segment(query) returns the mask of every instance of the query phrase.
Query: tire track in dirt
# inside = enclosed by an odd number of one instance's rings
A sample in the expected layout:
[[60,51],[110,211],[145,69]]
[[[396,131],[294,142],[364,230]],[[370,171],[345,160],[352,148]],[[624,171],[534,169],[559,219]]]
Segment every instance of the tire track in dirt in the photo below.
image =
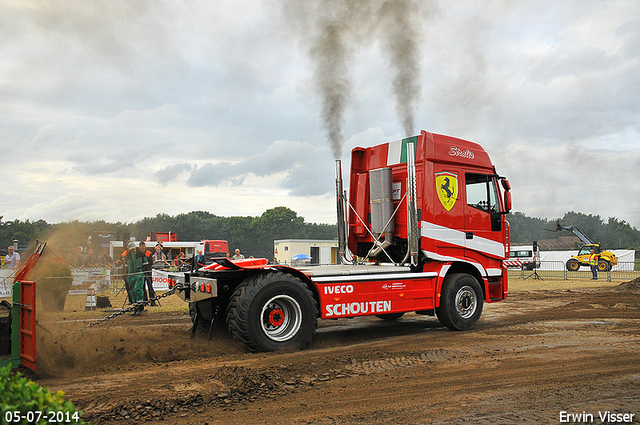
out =
[[[581,358],[579,364],[567,362],[551,366],[544,360],[532,358],[511,358],[506,352],[496,358],[494,351],[486,351],[482,354],[464,358],[459,357],[464,353],[441,350],[428,350],[417,356],[400,356],[358,361],[353,358],[338,381],[335,376],[317,379],[302,377],[294,378],[301,369],[309,372],[307,365],[289,369],[281,365],[278,370],[257,368],[255,360],[232,362],[242,366],[221,366],[210,374],[205,381],[192,379],[191,390],[189,399],[184,391],[178,391],[173,399],[162,398],[162,403],[175,410],[180,405],[182,409],[162,413],[194,412],[194,408],[204,405],[214,409],[230,408],[235,409],[239,406],[265,399],[276,399],[285,406],[288,399],[305,399],[311,393],[337,385],[348,389],[369,388],[370,392],[364,398],[360,391],[342,393],[338,400],[322,399],[326,407],[337,411],[365,409],[374,400],[376,405],[388,412],[400,410],[413,417],[426,406],[445,406],[452,397],[459,398],[461,394],[499,392],[503,397],[520,393],[524,390],[545,393],[554,388],[571,386],[578,382],[588,384],[597,378],[601,383],[608,376],[620,376],[630,373],[640,373],[640,361],[634,353],[616,353],[617,364],[601,365],[607,360],[599,356]],[[100,419],[107,420],[117,418],[119,409],[129,412],[158,403],[153,399],[144,403],[137,401],[119,406],[89,406],[94,413],[91,420]],[[344,367],[343,359],[334,358],[322,364],[323,369]],[[473,402],[475,398],[467,396],[466,402]],[[378,388],[380,380],[384,382],[383,389]],[[387,375],[377,379],[376,375]],[[437,389],[436,393],[427,390]]]
[[[327,415],[333,419],[330,423],[389,423],[381,418],[393,417],[395,423],[431,423],[440,417],[461,416],[460,407],[475,405],[488,398],[498,396],[513,403],[522,393],[543,394],[577,386],[601,386],[606,383],[620,382],[624,376],[640,374],[640,361],[634,353],[615,353],[618,364],[603,365],[609,360],[608,356],[582,359],[580,363],[551,365],[543,361],[499,359],[506,364],[487,367],[486,358],[479,358],[462,366],[453,361],[448,364],[419,365],[389,372],[385,380],[372,374],[357,376],[345,381],[330,383],[333,393],[314,389],[313,394],[322,393],[322,409],[317,413],[307,412],[306,423],[325,423]],[[295,412],[300,404],[315,397],[302,394],[290,394],[278,404],[282,410]],[[532,423],[550,423],[558,410],[538,409],[537,418],[544,417],[543,422],[533,418]],[[271,411],[268,406],[262,405],[259,410],[264,414],[280,415],[277,411]],[[300,416],[294,413],[290,418],[280,416],[284,421],[299,419],[304,414],[300,411]],[[496,405],[492,404],[484,407],[496,410]],[[243,415],[242,411],[235,411],[233,415]],[[529,417],[537,417],[531,412]],[[224,416],[225,420],[232,418]]]
[[439,349],[437,350],[428,350],[416,356],[404,356],[389,358],[385,358],[378,360],[357,361],[354,357],[350,365],[345,366],[346,370],[353,374],[363,374],[380,373],[391,369],[415,366],[433,362],[440,362],[455,358],[457,353]]

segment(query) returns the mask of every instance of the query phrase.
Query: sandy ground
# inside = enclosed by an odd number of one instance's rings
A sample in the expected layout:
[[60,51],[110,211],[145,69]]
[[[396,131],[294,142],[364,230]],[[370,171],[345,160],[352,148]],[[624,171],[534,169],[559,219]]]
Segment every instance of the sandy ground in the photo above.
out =
[[38,373],[30,377],[51,390],[62,390],[93,424],[154,423],[196,424],[517,424],[608,423],[599,416],[613,413],[617,423],[640,423],[640,283],[615,283],[524,281],[512,277],[509,297],[505,302],[487,305],[476,328],[467,332],[452,332],[441,326],[435,317],[408,314],[394,323],[372,318],[322,320],[310,349],[299,352],[253,354],[231,340],[223,326],[216,326],[212,342],[202,330],[190,340],[190,322],[184,305],[167,298],[161,308],[149,308],[143,317],[120,316],[89,329],[86,322],[109,313],[83,311],[81,304],[59,314],[40,317],[38,333]]

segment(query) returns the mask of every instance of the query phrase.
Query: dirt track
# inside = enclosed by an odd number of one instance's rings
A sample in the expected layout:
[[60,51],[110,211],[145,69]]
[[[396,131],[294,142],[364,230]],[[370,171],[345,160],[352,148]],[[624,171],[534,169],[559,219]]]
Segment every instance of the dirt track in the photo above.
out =
[[300,352],[251,354],[231,340],[223,327],[215,327],[213,343],[200,331],[194,339],[189,339],[190,322],[185,312],[151,312],[140,318],[124,316],[88,329],[83,322],[43,323],[48,331],[39,331],[39,383],[53,390],[62,389],[92,423],[252,424],[256,423],[349,424],[447,424],[468,423],[513,424],[561,424],[561,413],[594,415],[574,423],[602,423],[598,413],[632,414],[633,423],[640,423],[640,285],[628,285],[623,288],[609,288],[514,292],[506,302],[487,305],[478,326],[470,332],[454,332],[444,329],[435,318],[410,314],[393,323],[370,318],[321,321],[311,349]]

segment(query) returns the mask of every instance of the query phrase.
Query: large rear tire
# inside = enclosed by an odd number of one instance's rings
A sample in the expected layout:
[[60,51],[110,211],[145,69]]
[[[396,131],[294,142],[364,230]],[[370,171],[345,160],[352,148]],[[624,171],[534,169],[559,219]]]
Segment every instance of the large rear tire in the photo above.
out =
[[271,272],[250,276],[236,289],[230,300],[227,310],[227,323],[229,331],[235,340],[245,345],[252,351],[300,350],[308,347],[315,333],[318,315],[317,304],[310,290],[300,279],[282,272]]
[[441,293],[441,299],[439,307],[436,308],[436,313],[441,324],[452,330],[468,330],[472,328],[480,318],[483,307],[483,292],[477,280],[471,275],[460,273],[456,273],[445,277]]

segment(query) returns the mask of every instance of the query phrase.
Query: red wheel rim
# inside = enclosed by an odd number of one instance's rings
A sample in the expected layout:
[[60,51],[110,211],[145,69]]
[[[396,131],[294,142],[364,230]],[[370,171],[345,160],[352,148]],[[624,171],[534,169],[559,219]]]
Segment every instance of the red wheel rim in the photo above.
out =
[[276,327],[281,325],[284,323],[285,317],[283,310],[279,308],[276,308],[269,313],[269,322],[272,326]]

